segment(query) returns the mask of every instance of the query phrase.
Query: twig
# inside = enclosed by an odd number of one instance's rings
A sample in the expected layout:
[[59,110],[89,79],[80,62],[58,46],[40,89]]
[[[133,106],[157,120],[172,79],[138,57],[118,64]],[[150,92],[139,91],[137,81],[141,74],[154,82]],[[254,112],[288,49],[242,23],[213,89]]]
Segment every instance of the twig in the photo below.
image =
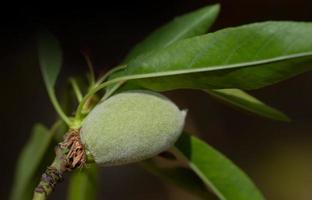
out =
[[43,174],[39,183],[34,192],[33,200],[46,200],[51,193],[54,189],[55,185],[63,180],[63,174],[68,171],[70,171],[78,167],[84,166],[86,162],[86,155],[84,147],[81,143],[79,133],[79,129],[72,129],[64,136],[64,140],[56,146],[55,151],[56,156],[54,160],[50,166],[46,170]]

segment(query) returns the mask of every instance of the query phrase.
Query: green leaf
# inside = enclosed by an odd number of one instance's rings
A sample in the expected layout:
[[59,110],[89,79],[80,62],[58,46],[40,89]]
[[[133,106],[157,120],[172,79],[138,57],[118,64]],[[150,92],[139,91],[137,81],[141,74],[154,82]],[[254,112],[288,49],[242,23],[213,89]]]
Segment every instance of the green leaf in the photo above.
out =
[[47,87],[49,88],[53,88],[54,86],[62,65],[62,51],[60,45],[58,41],[53,35],[48,32],[43,32],[39,35],[38,40],[38,44],[39,62],[44,80]]
[[[217,4],[216,5],[208,6],[180,17],[176,18],[176,19],[155,31],[142,42],[137,45],[128,55],[125,61],[126,62],[141,54],[146,53],[149,51],[156,49],[164,48],[177,41],[183,39],[191,37],[205,33],[208,30],[215,20],[221,7]],[[222,90],[206,90],[210,95],[216,98],[226,102],[231,105],[256,114],[261,116],[277,120],[285,121],[289,121],[289,118],[281,112],[265,104],[241,90],[237,89],[226,89]]]
[[158,165],[150,160],[147,161],[141,162],[141,166],[149,172],[160,178],[185,190],[203,199],[215,199],[215,196],[208,191],[206,186],[203,182],[192,170],[180,167],[168,168],[157,166]]
[[206,32],[214,22],[218,15],[220,8],[219,4],[214,4],[216,5],[207,6],[192,12],[176,18],[172,21],[166,24],[155,31],[150,35],[143,41],[135,46],[129,53],[126,58],[124,62],[126,63],[132,59],[153,49],[157,49],[164,48],[177,41],[183,39],[195,36],[200,35]]
[[55,84],[62,65],[62,53],[60,45],[58,41],[53,35],[48,32],[43,32],[39,35],[38,40],[38,46],[39,62],[44,81],[47,89],[48,94],[53,105],[55,109],[58,113],[61,118],[66,122],[66,124],[70,125],[70,121],[60,106],[60,105],[56,97],[54,89]]
[[129,80],[131,87],[141,87],[158,91],[163,91],[184,88],[207,89],[212,88],[219,89],[224,88],[255,89],[270,85],[312,69],[312,23],[302,22],[264,22],[240,26],[241,27],[223,29],[217,32],[182,40],[174,43],[164,49],[155,50],[137,57],[128,63],[128,67],[112,75],[111,82],[125,81]]
[[[146,53],[152,50],[164,48],[177,41],[187,38],[203,34],[209,29],[214,22],[218,15],[220,10],[219,4],[214,4],[216,5],[207,6],[192,12],[176,18],[172,21],[166,24],[158,29],[152,33],[144,40],[135,46],[128,54],[125,59],[123,63],[126,63],[138,56],[142,54]],[[110,86],[106,88],[108,94],[114,86]],[[121,86],[115,85],[117,89]]]
[[218,89],[216,90],[204,90],[208,93],[213,97],[233,106],[247,111],[251,113],[257,114],[257,115],[275,120],[284,121],[290,121],[290,120],[285,114],[278,110],[264,103],[256,98],[241,90],[237,89]]
[[32,131],[31,137],[24,148],[23,148],[22,152],[19,157],[17,162],[14,181],[12,189],[10,198],[11,200],[30,199],[32,195],[33,188],[35,183],[34,182],[35,175],[38,170],[41,163],[48,149],[52,142],[53,134],[49,133],[47,129],[41,124],[36,124]]
[[204,142],[197,138],[193,136],[187,134],[183,134],[176,144],[176,153],[180,156],[187,162],[189,166],[212,190],[220,199],[225,200],[263,200],[264,198],[252,182],[244,172],[243,172],[228,159],[219,152],[214,149]]
[[70,181],[68,195],[67,199],[70,200],[87,200],[85,199],[91,200],[95,200],[96,198],[97,186],[97,180],[99,175],[97,165],[93,164],[82,169],[78,169],[74,171],[70,178]]

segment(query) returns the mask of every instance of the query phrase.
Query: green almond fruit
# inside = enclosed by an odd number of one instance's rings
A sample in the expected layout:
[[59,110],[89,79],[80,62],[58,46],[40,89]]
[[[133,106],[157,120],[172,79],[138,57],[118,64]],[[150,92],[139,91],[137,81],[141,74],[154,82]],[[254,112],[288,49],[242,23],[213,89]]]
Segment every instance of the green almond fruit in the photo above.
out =
[[141,91],[137,90],[120,93],[111,97],[105,101],[100,103],[91,111],[82,124],[81,133],[81,141],[92,155],[96,163],[106,166],[126,164],[143,160],[154,156],[168,149],[176,142],[182,131],[186,115],[186,111],[181,111],[174,103],[164,96],[160,94],[148,91]]

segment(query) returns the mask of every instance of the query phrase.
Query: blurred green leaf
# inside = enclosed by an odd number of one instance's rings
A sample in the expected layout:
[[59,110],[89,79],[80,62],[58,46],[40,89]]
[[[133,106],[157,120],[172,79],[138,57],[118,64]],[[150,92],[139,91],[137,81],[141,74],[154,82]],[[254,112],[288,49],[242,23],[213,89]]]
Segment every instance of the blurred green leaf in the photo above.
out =
[[220,153],[204,142],[197,138],[193,136],[186,134],[182,134],[181,138],[177,141],[175,150],[178,156],[180,156],[184,161],[188,163],[189,167],[201,178],[205,184],[207,184],[218,197],[223,200],[263,200],[264,198],[252,182],[244,172],[243,172],[228,159]]
[[210,192],[208,190],[206,186],[203,182],[192,170],[185,168],[180,167],[168,168],[161,167],[159,166],[155,163],[150,160],[146,161],[140,163],[143,167],[145,169],[149,172],[160,178],[185,190],[203,199],[207,199],[212,200],[217,198]]
[[78,169],[74,171],[70,178],[70,182],[69,187],[67,200],[95,200],[96,198],[98,179],[99,174],[98,173],[98,169],[96,165],[92,164],[93,165],[89,165],[82,169]]
[[44,80],[47,87],[49,88],[53,88],[54,86],[62,65],[62,51],[60,45],[58,41],[51,33],[47,32],[41,32],[38,38],[38,44],[39,62]]
[[33,128],[30,138],[26,145],[23,149],[18,159],[15,172],[15,176],[13,186],[11,192],[10,199],[13,200],[27,199],[31,199],[34,184],[34,177],[39,168],[40,165],[51,143],[53,138],[53,134],[49,133],[49,131],[44,126],[40,124],[36,124]]
[[53,105],[55,109],[59,115],[66,123],[66,124],[70,125],[70,121],[60,106],[60,105],[56,97],[54,87],[59,73],[62,65],[62,51],[60,45],[58,41],[51,33],[47,32],[42,32],[39,34],[38,41],[38,46],[39,62],[42,74],[47,90],[48,94]]
[[111,78],[113,82],[124,81],[128,81],[131,86],[140,87],[158,91],[163,91],[183,88],[206,89],[212,88],[219,89],[224,88],[255,89],[270,85],[312,69],[312,23],[300,22],[264,22],[240,26],[241,27],[223,29],[217,32],[182,40],[174,43],[163,49],[158,49],[142,55],[130,61],[127,68],[114,73]]
[[230,105],[247,111],[258,115],[261,116],[275,120],[284,121],[290,121],[290,120],[285,114],[278,110],[268,105],[267,105],[256,98],[241,90],[237,89],[219,89],[215,90],[204,90],[208,93],[213,97],[222,101]]
[[218,15],[220,8],[219,4],[214,4],[216,5],[207,6],[192,12],[176,18],[170,22],[161,27],[148,36],[145,40],[138,44],[130,51],[125,60],[124,63],[126,63],[137,56],[148,52],[154,49],[164,48],[177,41],[182,39],[200,35],[206,32],[214,22]]

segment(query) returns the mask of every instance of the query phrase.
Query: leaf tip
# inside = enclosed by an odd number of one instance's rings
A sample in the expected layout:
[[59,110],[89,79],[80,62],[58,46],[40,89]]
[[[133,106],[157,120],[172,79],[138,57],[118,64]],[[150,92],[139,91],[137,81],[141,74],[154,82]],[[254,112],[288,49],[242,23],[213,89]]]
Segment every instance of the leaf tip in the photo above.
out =
[[287,115],[283,113],[280,113],[279,119],[278,120],[280,121],[289,123],[292,122],[292,119]]

